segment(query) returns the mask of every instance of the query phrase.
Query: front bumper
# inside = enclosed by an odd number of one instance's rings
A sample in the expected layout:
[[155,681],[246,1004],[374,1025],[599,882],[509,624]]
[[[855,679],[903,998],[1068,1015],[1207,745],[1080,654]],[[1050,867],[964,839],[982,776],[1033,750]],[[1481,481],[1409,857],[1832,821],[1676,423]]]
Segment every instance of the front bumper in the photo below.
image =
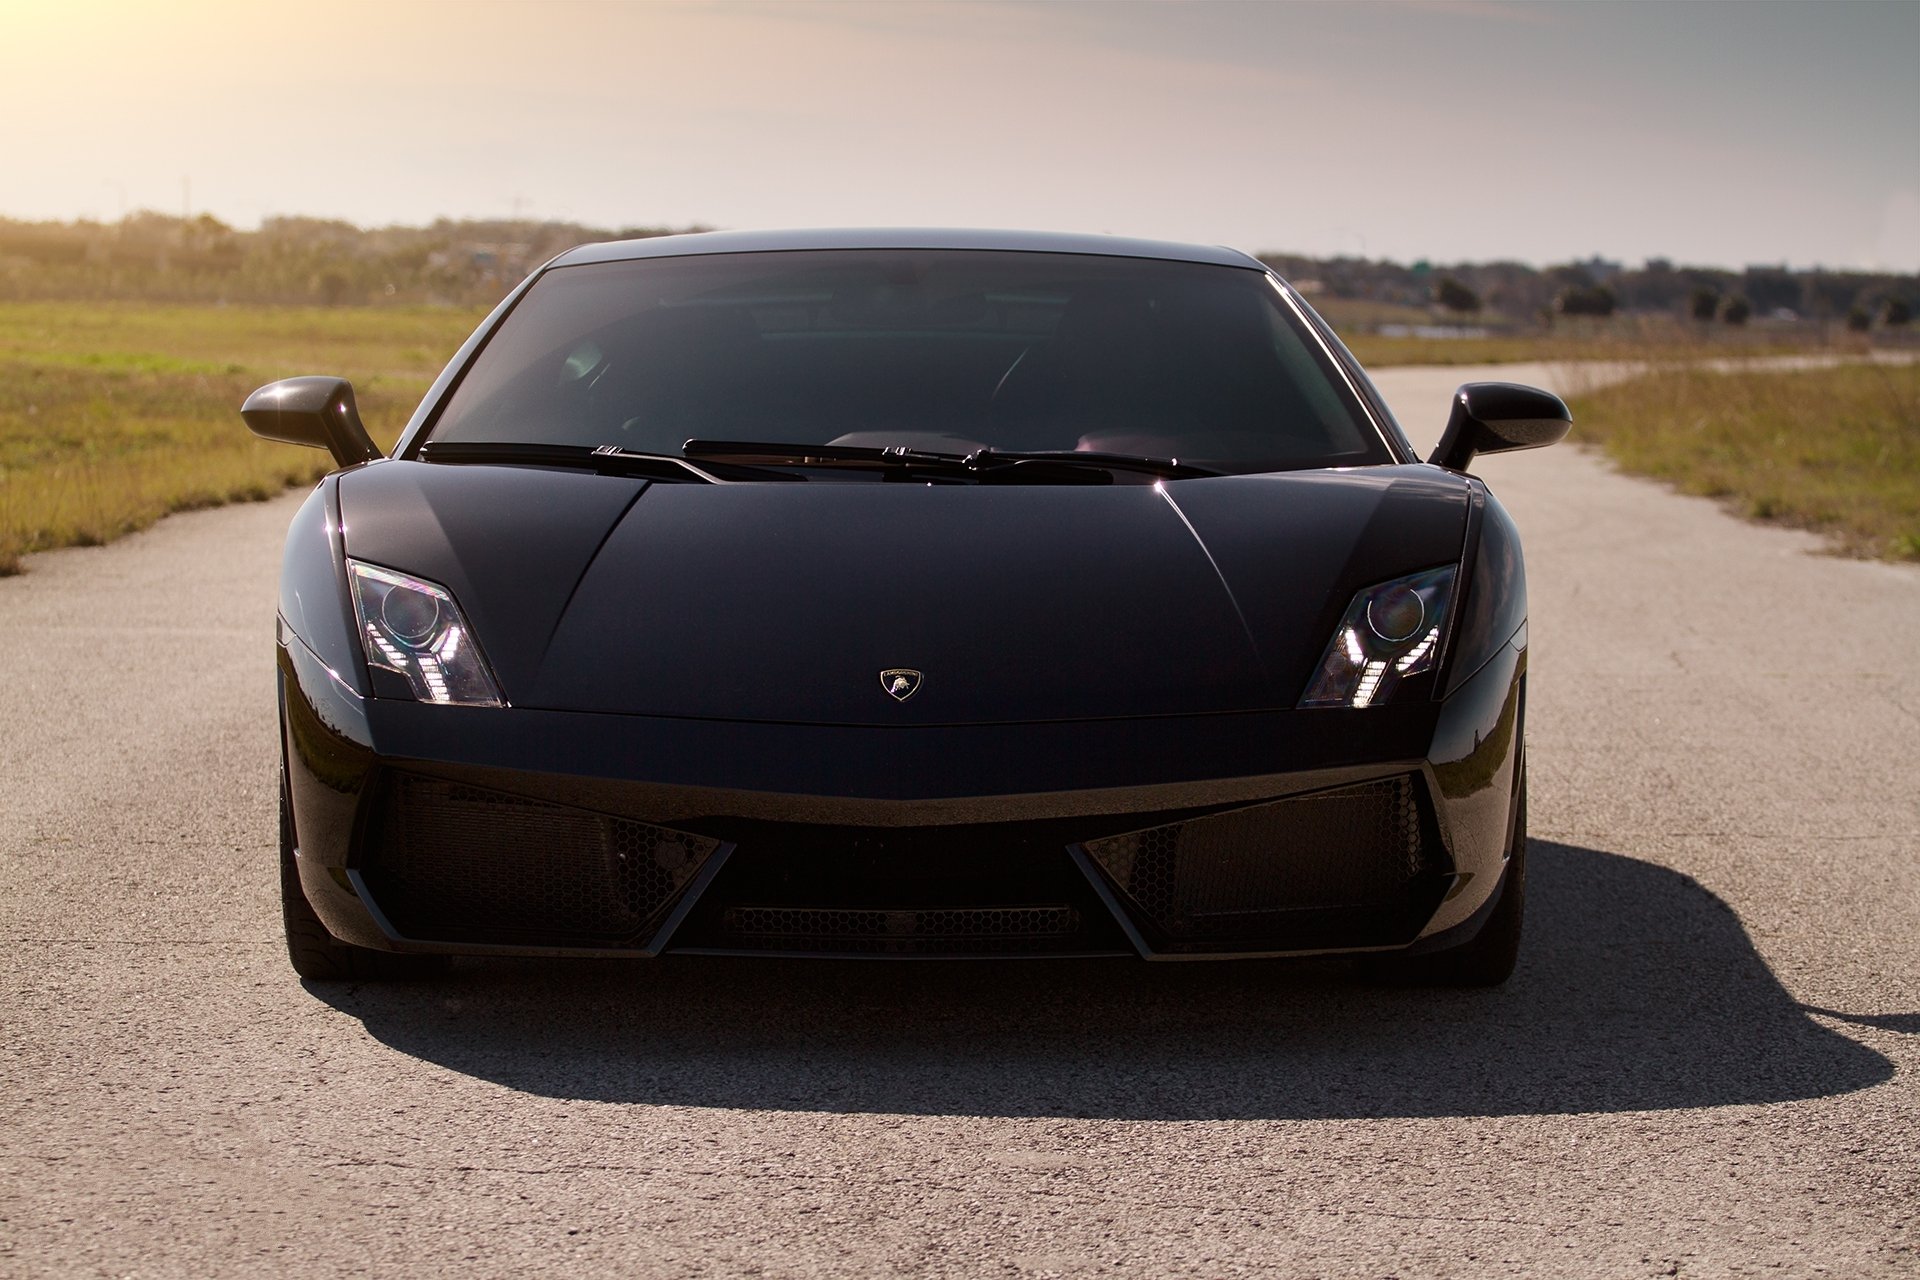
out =
[[665,950],[844,955],[1133,955],[1186,958],[1396,949],[1457,940],[1496,891],[1509,841],[1525,666],[1524,632],[1447,700],[1369,709],[914,728],[772,724],[443,706],[358,697],[284,627],[278,655],[284,740],[301,884],[320,919],[341,940],[381,950],[650,956]]

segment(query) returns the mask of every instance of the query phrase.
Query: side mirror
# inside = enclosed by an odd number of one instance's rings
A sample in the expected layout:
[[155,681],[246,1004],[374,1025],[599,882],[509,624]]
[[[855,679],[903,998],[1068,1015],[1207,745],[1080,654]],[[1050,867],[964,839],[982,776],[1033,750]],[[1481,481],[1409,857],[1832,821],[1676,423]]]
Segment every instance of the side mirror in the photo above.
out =
[[305,376],[283,379],[259,388],[248,396],[240,412],[251,431],[264,439],[327,449],[341,468],[384,456],[371,439],[359,415],[350,383],[333,376]]
[[1486,382],[1462,384],[1454,393],[1451,413],[1441,440],[1428,460],[1431,464],[1463,472],[1477,454],[1536,448],[1556,443],[1566,436],[1572,424],[1571,413],[1559,396],[1531,387],[1510,383]]

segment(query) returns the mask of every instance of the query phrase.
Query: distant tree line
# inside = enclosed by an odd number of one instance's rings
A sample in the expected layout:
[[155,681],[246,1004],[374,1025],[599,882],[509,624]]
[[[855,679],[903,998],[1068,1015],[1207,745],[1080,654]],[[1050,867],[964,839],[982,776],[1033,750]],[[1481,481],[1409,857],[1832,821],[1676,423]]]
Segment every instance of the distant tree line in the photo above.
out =
[[594,228],[571,223],[516,220],[440,220],[424,227],[361,228],[347,222],[303,217],[271,217],[255,231],[238,230],[207,214],[189,219],[142,211],[114,223],[0,221],[0,299],[127,299],[160,302],[247,302],[340,305],[391,303],[484,304],[495,300],[543,261],[572,246],[591,241],[647,237],[708,228]]
[[1687,266],[1652,258],[1636,269],[1598,258],[1540,268],[1510,261],[1437,265],[1344,257],[1325,259],[1271,253],[1263,259],[1309,293],[1343,299],[1431,308],[1479,322],[1551,323],[1560,318],[1604,318],[1618,313],[1675,315],[1703,323],[1746,324],[1748,320],[1842,322],[1855,329],[1907,327],[1920,300],[1920,275],[1753,266],[1740,270]]
[[[207,214],[189,219],[141,211],[114,222],[30,222],[0,219],[0,299],[113,299],[361,305],[391,303],[485,304],[496,299],[542,261],[579,243],[709,229],[648,226],[605,228],[558,221],[441,219],[427,226],[363,228],[338,220],[272,216],[256,230],[238,230]],[[1628,314],[1666,313],[1705,324],[1743,325],[1750,320],[1835,322],[1856,330],[1906,328],[1920,302],[1920,276],[1755,265],[1738,271],[1651,260],[1634,269],[1598,258],[1540,268],[1512,261],[1449,264],[1271,254],[1264,259],[1312,295],[1432,309],[1483,324],[1518,326]]]

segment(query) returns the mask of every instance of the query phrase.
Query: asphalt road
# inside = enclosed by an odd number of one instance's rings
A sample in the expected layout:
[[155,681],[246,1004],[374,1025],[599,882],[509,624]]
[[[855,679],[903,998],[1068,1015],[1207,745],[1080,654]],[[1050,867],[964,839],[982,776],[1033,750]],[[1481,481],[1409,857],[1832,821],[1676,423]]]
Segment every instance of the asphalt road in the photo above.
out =
[[[478,961],[420,987],[302,987],[283,962],[274,892],[270,619],[279,541],[296,499],[182,516],[111,547],[40,555],[0,596],[0,1275],[804,1275],[899,1273],[1018,1275],[1883,1275],[1920,1273],[1920,570],[1826,558],[1809,536],[1748,526],[1565,447],[1482,465],[1525,531],[1534,592],[1530,710],[1534,844],[1528,944],[1512,984],[1477,994],[1372,990],[1325,966],[859,965],[673,960],[643,966]],[[1384,375],[1401,416],[1431,438],[1461,369]]]

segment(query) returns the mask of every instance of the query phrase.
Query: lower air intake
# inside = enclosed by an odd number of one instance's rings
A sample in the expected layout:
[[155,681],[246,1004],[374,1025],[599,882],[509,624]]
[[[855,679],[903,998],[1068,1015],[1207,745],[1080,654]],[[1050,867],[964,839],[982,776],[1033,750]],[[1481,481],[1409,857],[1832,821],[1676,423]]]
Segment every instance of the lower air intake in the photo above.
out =
[[388,778],[379,795],[360,860],[363,881],[400,935],[415,940],[597,948],[630,948],[644,945],[720,841],[654,825],[455,782],[398,773]]
[[1155,949],[1174,951],[1311,949],[1321,945],[1392,945],[1410,940],[1436,904],[1446,881],[1411,775],[1285,799],[1088,842],[1085,851],[1121,896],[1129,914]]
[[733,851],[672,938],[674,949],[843,956],[884,955],[931,957],[1122,954],[1128,942],[1069,852],[1073,837],[1051,824],[1014,823],[916,827],[876,827],[739,821],[722,831]]
[[1073,941],[1081,935],[1082,919],[1071,905],[895,909],[771,906],[734,906],[723,911],[723,930],[735,945],[747,948],[786,951],[891,954],[983,954],[1030,951],[1038,944]]

